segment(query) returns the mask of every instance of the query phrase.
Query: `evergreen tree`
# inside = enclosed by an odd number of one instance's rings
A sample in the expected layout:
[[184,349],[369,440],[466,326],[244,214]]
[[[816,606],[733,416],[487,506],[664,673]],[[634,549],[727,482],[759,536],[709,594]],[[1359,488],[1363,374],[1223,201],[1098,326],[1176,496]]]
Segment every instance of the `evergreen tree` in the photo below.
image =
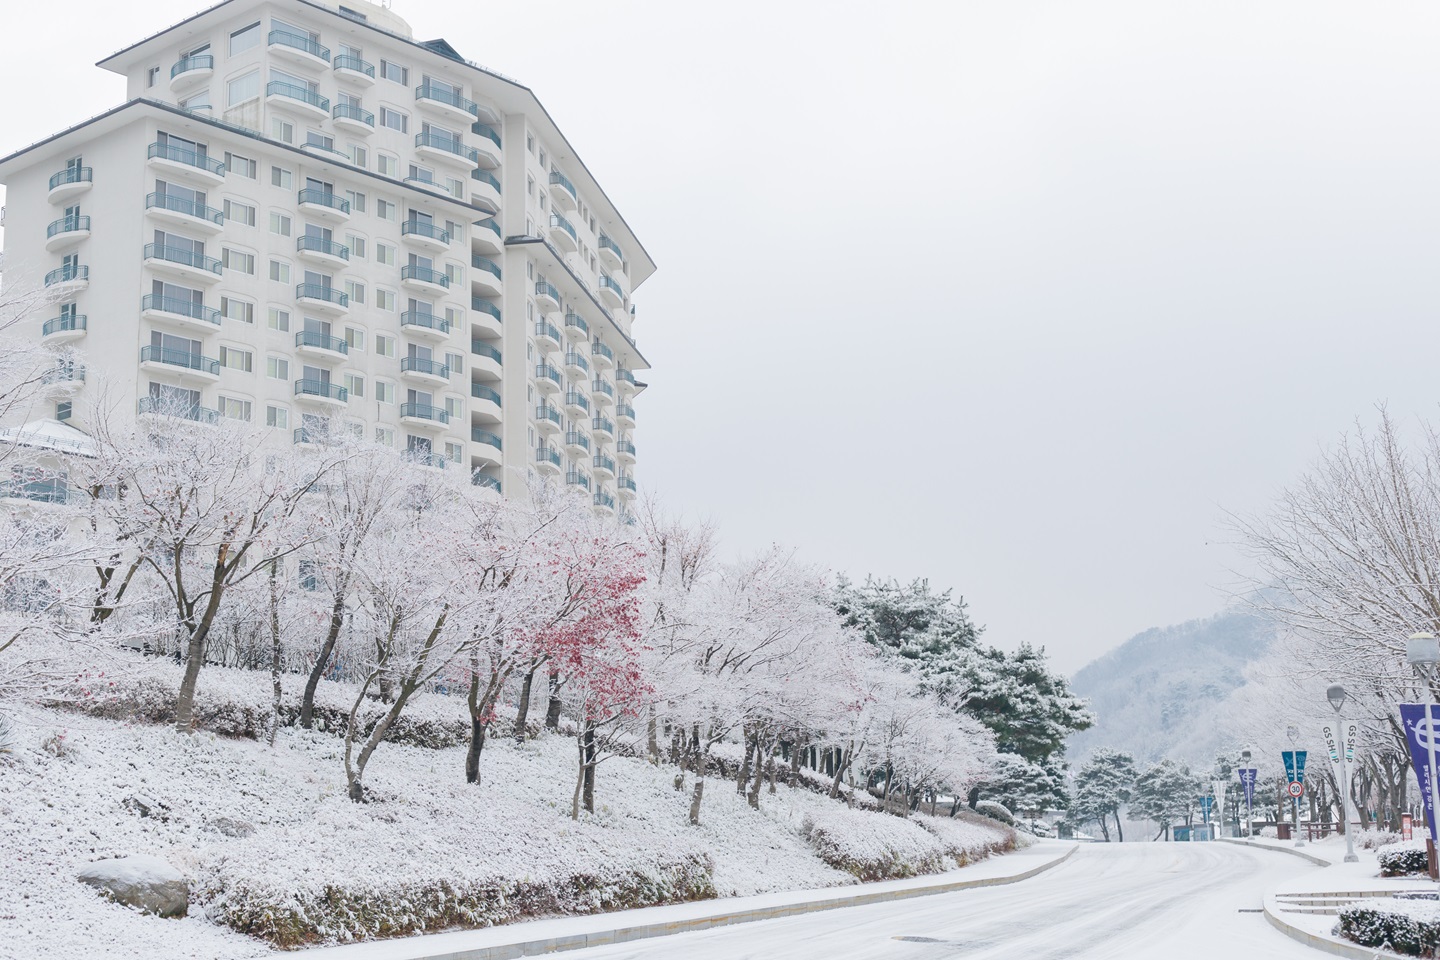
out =
[[1123,842],[1123,828],[1119,810],[1133,798],[1137,778],[1133,758],[1128,754],[1100,748],[1077,773],[1075,793],[1072,810],[1078,810],[1087,820],[1098,819],[1107,842],[1109,838],[1105,817],[1113,817],[1117,828],[1118,841]]
[[1134,794],[1129,805],[1129,812],[1136,818],[1154,821],[1161,827],[1156,839],[1163,834],[1169,840],[1171,827],[1181,823],[1190,824],[1196,799],[1203,787],[1202,781],[1185,766],[1173,760],[1163,759],[1136,778]]

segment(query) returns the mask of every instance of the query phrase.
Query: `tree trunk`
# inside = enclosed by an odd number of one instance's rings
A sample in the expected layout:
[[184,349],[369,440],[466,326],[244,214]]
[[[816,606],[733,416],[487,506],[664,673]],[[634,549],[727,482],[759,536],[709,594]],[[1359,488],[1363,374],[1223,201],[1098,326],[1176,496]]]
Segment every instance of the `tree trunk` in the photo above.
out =
[[1117,807],[1114,813],[1114,815],[1117,827],[1117,832],[1118,842],[1123,842],[1123,828]]
[[747,803],[753,809],[759,810],[759,798],[764,779],[764,764],[761,758],[761,746],[760,739],[757,734],[756,741],[756,758],[753,776],[747,796]]
[[736,784],[736,793],[744,795],[750,776],[752,765],[752,751],[759,748],[747,729],[742,738],[744,749],[743,761],[737,773]]
[[517,705],[517,712],[513,735],[518,745],[524,742],[526,735],[526,728],[534,677],[539,667],[538,663],[525,674],[522,684],[522,688]]
[[325,638],[320,647],[316,661],[310,670],[302,697],[300,717],[300,725],[305,729],[312,729],[313,720],[314,698],[320,682],[328,666],[336,645],[343,625],[345,608],[345,591],[343,586],[339,586],[335,595]]
[[660,755],[658,737],[659,736],[657,715],[653,704],[648,710],[647,733],[647,743],[648,759],[652,766],[658,766],[660,761]]
[[572,820],[578,821],[581,796],[585,773],[584,748],[581,739],[577,737],[576,742],[579,759],[576,781],[572,797],[572,807],[571,814]]
[[775,753],[773,747],[767,758],[766,769],[766,775],[768,783],[768,788],[767,792],[772,795],[776,793],[776,770]]
[[971,788],[967,795],[967,806],[973,811],[980,798],[981,789],[977,786]]
[[789,776],[789,786],[794,787],[799,786],[800,774],[800,767],[802,754],[808,753],[807,749],[803,747],[797,748],[792,746],[790,753]]
[[277,576],[278,563],[272,563],[269,578],[269,624],[271,636],[271,656],[272,710],[267,733],[268,746],[274,747],[279,727],[282,704],[282,683],[281,679],[282,653],[281,635],[279,615],[279,598]]
[[839,797],[840,793],[840,787],[846,770],[849,766],[851,761],[851,751],[853,751],[853,741],[850,748],[843,753],[838,769],[835,770],[829,794],[830,798],[835,799]]
[[700,816],[705,780],[702,773],[697,772],[692,791],[692,796],[689,813],[689,819],[692,826],[700,826]]
[[467,750],[465,765],[465,775],[467,783],[475,784],[480,782],[479,769],[479,763],[485,742],[488,724],[472,714],[471,719],[471,735]]
[[1110,840],[1106,815],[1102,813],[1099,819],[1099,824],[1101,828],[1104,841],[1108,843]]
[[550,671],[548,676],[549,684],[549,697],[545,725],[548,730],[558,730],[561,708],[561,701],[559,695],[561,684],[559,673],[555,671]]
[[582,801],[585,811],[594,814],[594,800],[596,765],[596,755],[595,732],[593,724],[587,721],[584,728],[582,753],[583,761],[583,784]]

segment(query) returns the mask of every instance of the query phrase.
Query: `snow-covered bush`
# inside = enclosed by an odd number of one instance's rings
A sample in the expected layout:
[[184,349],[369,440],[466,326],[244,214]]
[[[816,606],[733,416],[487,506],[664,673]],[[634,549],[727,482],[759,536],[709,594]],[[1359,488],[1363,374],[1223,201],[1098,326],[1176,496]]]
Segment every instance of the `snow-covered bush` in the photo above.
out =
[[1399,832],[1383,830],[1375,831],[1358,831],[1354,839],[1355,845],[1365,850],[1376,850],[1402,841],[1403,835]]
[[1427,853],[1423,841],[1411,841],[1391,845],[1377,853],[1382,876],[1391,877],[1427,872],[1428,868]]
[[981,800],[975,806],[975,812],[1010,826],[1015,826],[1015,820],[1011,811],[1002,804],[994,801]]
[[801,830],[824,861],[865,881],[898,878],[940,872],[948,868],[946,843],[914,822],[889,815],[838,807],[833,810],[816,812],[806,816]]
[[1268,839],[1278,839],[1278,830],[1274,827],[1263,827],[1257,831],[1257,835],[1261,838]]
[[924,829],[933,834],[945,845],[947,855],[952,858],[957,866],[964,866],[992,855],[1016,849],[1020,844],[1017,832],[986,818],[977,817],[967,811],[960,811],[955,818],[936,817],[916,815],[913,820]]
[[1339,917],[1338,930],[1341,937],[1367,947],[1383,948],[1406,956],[1434,956],[1440,947],[1440,904],[1433,900],[1367,900],[1342,908]]

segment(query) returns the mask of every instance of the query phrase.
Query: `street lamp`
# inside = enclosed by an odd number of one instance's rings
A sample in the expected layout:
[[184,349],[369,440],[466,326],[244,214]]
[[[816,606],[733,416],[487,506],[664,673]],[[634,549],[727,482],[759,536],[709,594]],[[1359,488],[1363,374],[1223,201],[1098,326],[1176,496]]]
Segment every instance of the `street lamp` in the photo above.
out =
[[1341,771],[1341,813],[1344,821],[1346,844],[1345,862],[1359,862],[1354,850],[1353,833],[1353,823],[1350,818],[1350,787],[1348,767],[1347,748],[1345,741],[1343,719],[1340,713],[1347,698],[1347,693],[1342,685],[1331,685],[1327,691],[1327,698],[1337,717],[1337,732]]
[[[1300,799],[1297,795],[1293,800],[1295,841],[1293,845],[1298,848],[1305,845],[1300,829]],[[1292,745],[1292,752],[1295,752],[1300,734],[1299,728],[1292,724],[1287,727],[1287,736]],[[1299,777],[1298,757],[1297,755],[1296,774]]]
[[1432,685],[1432,675],[1440,661],[1440,640],[1429,632],[1412,634],[1407,641],[1407,661],[1424,680],[1426,706],[1425,731],[1427,744],[1430,805],[1432,816],[1430,826],[1430,873],[1433,879],[1436,875],[1435,858],[1440,840],[1437,836],[1434,814],[1436,810],[1435,786],[1436,768],[1435,738],[1433,728],[1434,699]]
[[[1247,790],[1242,781],[1242,790],[1246,795],[1246,837],[1253,839],[1253,815],[1251,795],[1253,794],[1253,785]],[[1242,765],[1245,770],[1249,769],[1252,758],[1252,750],[1246,749],[1241,752]]]

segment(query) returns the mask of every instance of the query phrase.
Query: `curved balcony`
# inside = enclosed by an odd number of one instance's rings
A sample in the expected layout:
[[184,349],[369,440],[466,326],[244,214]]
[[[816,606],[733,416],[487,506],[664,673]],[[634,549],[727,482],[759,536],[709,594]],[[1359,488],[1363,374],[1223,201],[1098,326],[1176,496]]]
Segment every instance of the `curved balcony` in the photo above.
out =
[[153,397],[145,396],[138,399],[137,414],[141,416],[165,416],[188,420],[209,425],[215,424],[219,418],[219,411],[184,402],[174,398]]
[[182,197],[160,193],[151,193],[146,196],[145,206],[148,214],[157,219],[180,224],[189,229],[197,229],[210,233],[217,233],[224,228],[224,216],[221,210]]
[[416,311],[407,311],[401,314],[401,329],[405,332],[417,337],[435,340],[442,340],[448,337],[451,331],[451,323],[445,317],[428,312]]
[[149,243],[143,247],[143,263],[149,268],[187,280],[209,283],[218,282],[221,276],[221,263],[218,259],[198,253],[188,248]]
[[285,30],[271,30],[268,35],[268,48],[271,53],[295,63],[314,68],[328,68],[331,64],[331,55],[329,50],[308,36],[304,36]]
[[558,393],[563,387],[563,377],[559,369],[548,363],[539,363],[535,369],[536,385],[539,390],[548,393]]
[[298,257],[303,260],[333,267],[343,267],[348,265],[350,252],[348,247],[340,243],[317,236],[303,235],[297,238],[296,247]]
[[471,170],[479,164],[475,151],[458,138],[432,132],[422,132],[415,135],[415,149],[418,154],[442,162],[462,165]]
[[480,378],[488,380],[500,379],[502,375],[502,355],[499,349],[483,341],[472,339],[471,344],[471,372]]
[[592,497],[593,507],[602,512],[613,512],[615,508],[615,500],[614,496],[602,490],[594,493]]
[[591,421],[592,431],[601,442],[610,442],[613,438],[615,430],[615,425],[611,420],[603,416],[596,415]]
[[628,403],[622,402],[616,404],[615,411],[615,416],[617,421],[621,426],[629,428],[634,428],[636,424],[635,411],[633,406]]
[[471,395],[472,401],[470,408],[472,419],[488,423],[499,423],[502,419],[502,397],[498,391],[484,384],[471,383]]
[[480,298],[472,297],[471,302],[472,315],[470,319],[472,332],[487,337],[498,337],[502,336],[501,311],[497,304]]
[[617,459],[621,462],[629,464],[633,464],[636,459],[636,448],[634,443],[628,439],[622,439],[616,442],[616,453]]
[[362,86],[371,86],[375,81],[375,69],[373,65],[363,59],[348,55],[341,55],[333,57],[333,68],[336,79]]
[[177,374],[183,379],[189,378],[201,380],[205,382],[214,382],[219,379],[220,361],[186,351],[169,349],[146,344],[140,351],[140,365],[142,369]]
[[267,103],[316,119],[330,119],[330,100],[309,88],[282,81],[268,81],[266,88],[266,97]]
[[473,294],[485,297],[499,297],[503,291],[502,278],[502,270],[499,264],[492,260],[476,255],[472,255],[471,263],[472,267],[471,281]]
[[501,138],[499,134],[490,124],[478,122],[471,125],[472,132],[477,138],[474,152],[477,162],[480,166],[493,169],[500,166],[502,161]]
[[559,409],[546,402],[541,402],[535,409],[536,428],[546,433],[557,433],[561,430],[563,418]]
[[451,238],[448,232],[432,223],[420,220],[408,220],[401,224],[402,237],[407,241],[418,247],[438,251],[445,251],[450,244]]
[[449,188],[432,177],[428,176],[405,177],[402,182],[410,186],[441,196],[450,196]]
[[491,218],[476,222],[471,233],[472,249],[480,253],[492,255],[500,255],[504,249],[503,237],[500,226],[496,220]]
[[566,330],[574,339],[585,340],[589,338],[589,330],[587,322],[579,315],[568,311],[564,318],[564,325]]
[[562,173],[558,171],[552,171],[549,176],[549,191],[554,205],[568,211],[578,209],[578,198],[574,187],[570,180]]
[[93,167],[68,167],[49,178],[48,193],[47,198],[49,202],[55,203],[87,191],[93,186]]
[[635,379],[633,372],[627,368],[619,367],[616,371],[615,378],[621,396],[631,396],[638,392],[638,385]]
[[345,359],[348,355],[349,345],[344,339],[317,331],[303,330],[295,334],[295,346],[298,353],[318,359],[333,362]]
[[568,219],[560,215],[552,213],[549,221],[550,231],[549,238],[559,250],[565,253],[576,252],[579,243],[577,231]]
[[635,480],[631,477],[622,473],[616,480],[618,492],[622,499],[633,499],[637,493],[637,488]]
[[307,378],[294,381],[294,396],[299,400],[333,408],[343,406],[348,402],[348,390],[344,387],[324,380]]
[[471,173],[472,186],[471,197],[472,203],[495,212],[500,209],[502,184],[494,175],[483,169],[478,168]]
[[477,471],[472,474],[472,485],[480,487],[498,494],[502,493],[502,486],[501,482],[498,478],[481,473]]
[[500,436],[492,432],[476,427],[471,428],[471,440],[474,445],[471,451],[472,458],[482,461],[487,465],[499,465],[502,461],[502,442]]
[[215,333],[221,325],[221,316],[218,310],[190,300],[153,294],[142,296],[141,317],[152,322],[162,322],[188,330]]
[[79,391],[84,385],[86,378],[86,369],[83,364],[73,361],[61,361],[42,375],[41,382],[49,395],[71,395]]
[[328,423],[321,422],[295,428],[292,433],[292,443],[297,446],[308,446],[313,447],[333,444],[338,438]]
[[68,296],[87,288],[89,281],[89,265],[69,265],[51,270],[44,275],[43,284],[47,291],[56,296]]
[[46,321],[42,326],[42,338],[48,342],[64,342],[76,339],[83,336],[87,329],[87,317],[83,315],[63,315]]
[[306,153],[326,161],[343,163],[349,165],[353,165],[351,158],[346,154],[332,147],[317,143],[305,143],[300,145],[300,149]]
[[571,390],[565,394],[564,405],[567,413],[577,420],[582,420],[590,415],[591,407],[590,401],[583,393]]
[[583,472],[576,470],[567,471],[566,478],[566,482],[567,486],[571,486],[578,487],[588,492],[591,488],[591,478]]
[[408,356],[401,359],[401,375],[408,379],[431,385],[444,385],[448,384],[450,373],[446,363],[416,356]]
[[336,103],[332,110],[332,119],[336,127],[363,136],[375,132],[375,117],[373,113],[357,105],[348,103]]
[[602,405],[610,405],[614,403],[614,388],[610,382],[600,377],[596,377],[593,381],[591,387],[592,398],[595,403]]
[[210,80],[214,72],[214,57],[210,54],[199,54],[182,58],[173,65],[170,71],[170,87],[172,91],[192,88]]
[[608,369],[613,368],[615,363],[613,350],[608,346],[598,341],[591,344],[591,361],[597,369]]
[[535,324],[534,336],[536,345],[542,352],[546,353],[560,349],[561,336],[557,328],[547,321],[541,320]]
[[626,297],[622,286],[608,274],[602,274],[600,278],[599,291],[601,300],[614,309],[622,306]]
[[625,261],[623,253],[617,244],[603,232],[598,236],[598,251],[602,260],[613,269],[620,269]]
[[343,222],[351,217],[351,206],[348,200],[329,191],[308,188],[298,191],[297,198],[299,209],[306,214],[324,220]]
[[339,290],[323,284],[303,283],[297,285],[295,293],[297,304],[330,314],[337,315],[347,313],[349,309],[349,296]]
[[87,215],[72,215],[55,220],[47,226],[45,246],[46,251],[56,251],[78,244],[89,237],[91,233],[91,218]]
[[431,268],[415,265],[405,265],[401,271],[401,280],[403,285],[429,293],[442,294],[449,289],[449,277],[443,272]]
[[432,113],[468,124],[476,122],[479,116],[479,109],[477,104],[454,91],[433,85],[427,81],[414,90],[417,106]]
[[558,311],[560,307],[561,295],[553,285],[546,281],[541,280],[535,284],[534,293],[537,306],[544,312],[548,313]]
[[157,141],[148,146],[147,161],[151,166],[174,175],[213,186],[223,183],[226,171],[223,162],[191,149],[168,143],[163,144]]
[[567,373],[581,380],[588,379],[591,367],[583,354],[575,351],[565,353],[564,363]]
[[567,452],[571,454],[572,458],[581,459],[590,456],[591,445],[589,436],[579,431],[571,431],[565,434],[565,447]]
[[[450,462],[440,454],[422,450],[408,450],[403,453],[404,459],[413,464],[420,467],[437,470],[445,470]],[[423,422],[423,417],[410,421],[417,425],[434,427],[436,424]]]
[[535,452],[535,467],[540,473],[552,476],[558,476],[561,471],[562,458],[559,451],[546,447],[538,447]]
[[592,470],[595,474],[613,477],[616,472],[616,464],[614,459],[607,455],[603,454],[597,454],[592,457]]
[[449,424],[450,416],[446,409],[432,404],[408,402],[400,405],[399,411],[401,422],[412,425],[433,428],[442,428]]

